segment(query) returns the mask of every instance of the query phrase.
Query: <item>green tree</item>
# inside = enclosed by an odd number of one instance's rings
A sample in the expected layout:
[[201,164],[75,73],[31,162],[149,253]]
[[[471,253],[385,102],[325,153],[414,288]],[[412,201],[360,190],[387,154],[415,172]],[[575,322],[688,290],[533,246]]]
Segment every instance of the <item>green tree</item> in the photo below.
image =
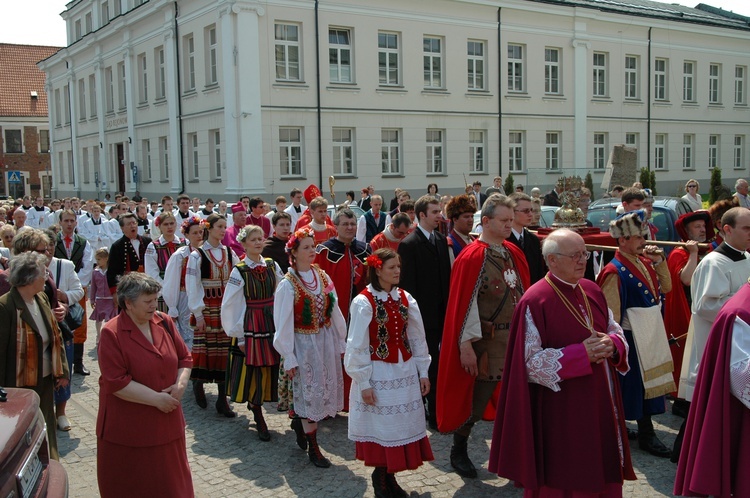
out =
[[640,169],[639,180],[643,187],[644,188],[652,188],[651,179],[651,172],[646,168],[644,167]]
[[510,195],[514,193],[515,192],[514,183],[513,177],[511,173],[508,173],[503,187],[506,194],[506,195]]
[[593,182],[591,172],[587,172],[587,173],[584,180],[584,186],[589,189],[589,190],[592,194],[592,197],[596,195],[594,191]]
[[652,193],[653,197],[657,195],[656,182],[656,175],[655,171],[652,170],[650,173],[650,186]]
[[720,192],[722,185],[721,172],[721,168],[715,167],[712,172],[711,176],[708,201],[709,205],[711,205],[718,200],[718,193]]

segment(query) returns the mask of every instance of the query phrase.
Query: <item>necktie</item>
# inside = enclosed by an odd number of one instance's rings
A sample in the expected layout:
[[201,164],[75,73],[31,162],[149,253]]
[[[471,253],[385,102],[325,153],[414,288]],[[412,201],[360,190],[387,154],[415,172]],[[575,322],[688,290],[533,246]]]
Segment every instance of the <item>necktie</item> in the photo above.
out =
[[434,233],[430,233],[430,235],[429,239],[430,243],[434,246],[436,246],[436,242],[435,238]]
[[524,248],[524,237],[522,232],[519,236],[519,244],[521,248]]
[[71,255],[71,245],[72,241],[71,237],[67,236],[64,239],[66,250],[66,252],[69,259]]

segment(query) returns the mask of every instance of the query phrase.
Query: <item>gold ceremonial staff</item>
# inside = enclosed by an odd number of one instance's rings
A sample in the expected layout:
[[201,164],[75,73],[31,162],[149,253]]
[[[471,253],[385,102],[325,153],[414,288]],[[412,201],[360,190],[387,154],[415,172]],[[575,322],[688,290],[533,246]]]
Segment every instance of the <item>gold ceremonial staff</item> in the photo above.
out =
[[332,199],[332,204],[334,205],[334,209],[336,207],[335,198],[334,186],[335,184],[335,179],[333,175],[329,176],[329,186],[330,192]]

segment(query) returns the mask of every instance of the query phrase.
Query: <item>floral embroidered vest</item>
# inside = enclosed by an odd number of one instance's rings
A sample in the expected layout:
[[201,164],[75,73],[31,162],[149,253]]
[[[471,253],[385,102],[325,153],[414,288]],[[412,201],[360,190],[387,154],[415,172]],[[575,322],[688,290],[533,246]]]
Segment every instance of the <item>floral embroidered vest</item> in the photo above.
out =
[[399,289],[400,301],[396,301],[390,298],[385,301],[380,300],[371,293],[368,288],[361,293],[369,300],[373,310],[373,317],[369,325],[370,351],[372,361],[383,361],[389,363],[399,363],[399,350],[404,361],[410,360],[412,354],[407,334],[408,308],[408,301],[403,290]]
[[294,287],[294,325],[295,333],[304,334],[316,334],[320,332],[320,327],[330,326],[332,313],[336,300],[333,293],[333,284],[323,271],[319,269],[316,264],[311,267],[320,280],[322,292],[318,294],[313,294],[304,287],[294,272],[290,271],[284,276]]

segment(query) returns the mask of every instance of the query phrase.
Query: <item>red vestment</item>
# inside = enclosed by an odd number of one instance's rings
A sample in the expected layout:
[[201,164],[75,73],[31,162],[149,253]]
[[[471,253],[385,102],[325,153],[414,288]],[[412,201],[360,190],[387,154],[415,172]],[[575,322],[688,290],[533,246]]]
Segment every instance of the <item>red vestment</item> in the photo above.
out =
[[[679,337],[687,333],[691,317],[691,310],[685,292],[685,287],[680,279],[680,273],[689,260],[689,255],[684,248],[675,248],[669,255],[667,262],[672,281],[672,289],[665,298],[664,315],[664,322],[668,340],[672,337]],[[673,374],[675,385],[679,386],[679,381],[686,338],[682,337],[677,343],[669,343],[674,366]]]
[[241,261],[244,258],[245,252],[243,245],[239,242],[238,242],[236,238],[238,234],[244,227],[240,227],[236,225],[234,225],[226,229],[225,235],[222,239],[221,243],[225,246],[231,248]]
[[[437,396],[437,421],[440,432],[454,432],[471,418],[475,377],[470,375],[462,368],[460,360],[460,347],[466,315],[471,306],[471,300],[476,298],[476,287],[485,259],[485,251],[490,248],[486,242],[478,240],[463,249],[455,261],[451,273],[450,293],[446,309],[446,314],[440,353]],[[523,290],[528,289],[530,280],[529,271],[525,258],[521,250],[509,242],[504,241],[503,245],[511,254]],[[499,392],[497,389],[484,414],[484,420],[493,420],[495,416],[495,401]]]
[[372,252],[382,248],[389,248],[397,252],[400,240],[392,241],[385,235],[385,232],[381,232],[376,234],[369,243]]
[[[547,281],[543,279],[532,286],[520,300],[514,313],[492,440],[488,470],[511,480],[528,491],[539,491],[543,488],[584,493],[611,493],[613,487],[621,488],[623,479],[632,480],[636,479],[631,463],[617,370],[627,371],[627,360],[622,339],[615,341],[620,356],[616,365],[612,360],[599,364],[589,364],[585,351],[580,351],[581,342],[591,336],[591,332],[577,321]],[[527,327],[526,313],[527,307],[538,331],[541,348],[562,349],[557,372],[559,392],[529,380],[526,356]],[[582,278],[578,285],[588,298],[594,330],[608,333],[609,312],[604,295],[595,283]],[[578,290],[557,280],[556,287],[577,309],[583,307],[583,297]],[[566,358],[582,354],[578,367],[568,364]],[[538,370],[552,376],[543,366]],[[581,370],[580,364],[584,365],[587,371]]]
[[750,299],[750,285],[746,284],[723,306],[712,327],[702,359],[691,404],[675,480],[674,495],[689,496],[745,497],[750,496],[750,450],[750,410],[739,401],[730,391],[730,364],[734,324],[737,317],[750,324],[750,313],[746,307]]

